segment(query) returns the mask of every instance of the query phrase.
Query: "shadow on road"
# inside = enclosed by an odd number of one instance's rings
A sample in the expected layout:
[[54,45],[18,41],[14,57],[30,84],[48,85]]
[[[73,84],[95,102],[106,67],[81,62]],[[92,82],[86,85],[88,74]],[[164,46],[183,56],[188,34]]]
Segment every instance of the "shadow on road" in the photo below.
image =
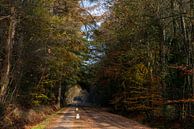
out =
[[[79,108],[79,111],[77,111],[76,112],[75,107],[69,107],[68,110],[57,114],[60,116],[61,116],[58,120],[58,121],[53,123],[53,124],[54,125],[47,129],[152,129],[140,124],[137,122],[121,116],[106,112],[101,110],[101,109],[89,107],[85,107]],[[79,113],[81,117],[80,119],[76,119],[75,117],[77,113]]]

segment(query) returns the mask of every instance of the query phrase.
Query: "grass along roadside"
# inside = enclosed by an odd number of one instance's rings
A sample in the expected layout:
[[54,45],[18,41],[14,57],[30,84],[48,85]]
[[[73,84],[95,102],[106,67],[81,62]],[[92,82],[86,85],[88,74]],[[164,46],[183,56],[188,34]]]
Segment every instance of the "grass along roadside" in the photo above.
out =
[[53,118],[57,117],[57,114],[63,110],[65,109],[63,108],[58,111],[50,115],[48,115],[48,117],[40,123],[39,124],[34,126],[34,127],[31,128],[33,129],[46,129],[46,128],[49,124]]

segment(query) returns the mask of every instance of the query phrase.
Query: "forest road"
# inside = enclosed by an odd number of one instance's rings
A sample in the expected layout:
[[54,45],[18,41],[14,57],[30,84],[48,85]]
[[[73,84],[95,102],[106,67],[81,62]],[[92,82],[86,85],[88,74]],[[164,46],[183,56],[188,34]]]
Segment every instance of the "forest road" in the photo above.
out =
[[[126,118],[121,116],[106,112],[107,111],[102,111],[99,109],[95,108],[83,107],[79,107],[77,112],[75,107],[68,107],[70,108],[65,108],[60,112],[57,115],[57,116],[52,119],[50,123],[46,129],[152,129],[150,128],[140,124],[137,122]],[[77,115],[77,119],[76,117]],[[80,119],[79,117],[80,115]]]

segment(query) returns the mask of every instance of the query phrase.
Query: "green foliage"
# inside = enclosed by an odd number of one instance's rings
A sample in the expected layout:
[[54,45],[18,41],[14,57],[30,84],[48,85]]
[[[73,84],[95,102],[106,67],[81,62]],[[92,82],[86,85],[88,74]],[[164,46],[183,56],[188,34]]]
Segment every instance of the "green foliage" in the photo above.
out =
[[32,101],[32,103],[33,105],[38,106],[41,104],[46,104],[47,101],[48,103],[48,97],[46,95],[42,94],[37,94],[37,93],[31,96],[31,97],[35,99]]
[[169,120],[171,120],[176,119],[177,115],[176,117],[176,108],[174,106],[170,105],[166,105],[164,108],[164,112],[163,110],[165,117]]

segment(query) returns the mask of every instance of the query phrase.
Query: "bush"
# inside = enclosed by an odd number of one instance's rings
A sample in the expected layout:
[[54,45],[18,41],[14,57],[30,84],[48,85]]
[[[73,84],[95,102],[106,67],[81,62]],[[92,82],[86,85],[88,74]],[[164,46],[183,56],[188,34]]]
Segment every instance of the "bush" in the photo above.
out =
[[176,110],[174,106],[170,105],[166,105],[164,108],[164,112],[163,110],[164,114],[164,117],[168,119],[168,120],[172,120],[176,118]]

